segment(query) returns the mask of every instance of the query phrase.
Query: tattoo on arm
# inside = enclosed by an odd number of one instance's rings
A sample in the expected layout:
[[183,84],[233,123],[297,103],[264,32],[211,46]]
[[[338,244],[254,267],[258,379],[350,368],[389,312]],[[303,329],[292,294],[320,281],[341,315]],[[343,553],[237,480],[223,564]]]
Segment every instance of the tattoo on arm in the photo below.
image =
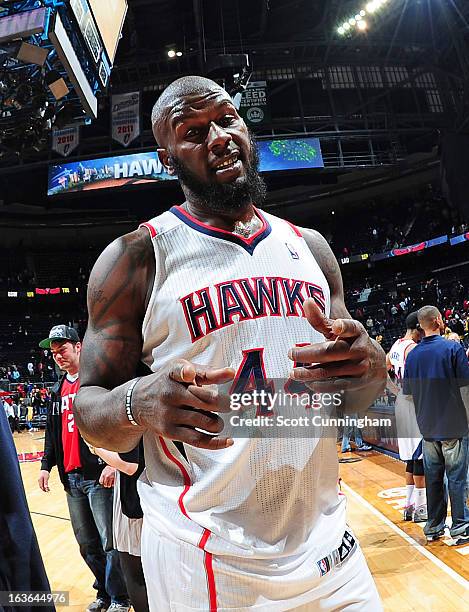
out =
[[142,230],[118,239],[98,261],[91,275],[88,290],[88,300],[89,322],[83,345],[82,366],[82,385],[97,385],[110,389],[127,381],[135,375],[135,369],[140,359],[142,345],[141,326],[146,306],[146,299],[149,281],[154,272],[153,250],[148,238]]
[[318,264],[325,276],[330,288],[331,300],[331,318],[352,318],[346,307],[344,301],[344,292],[341,272],[336,258],[325,238],[318,232],[311,229],[299,228]]

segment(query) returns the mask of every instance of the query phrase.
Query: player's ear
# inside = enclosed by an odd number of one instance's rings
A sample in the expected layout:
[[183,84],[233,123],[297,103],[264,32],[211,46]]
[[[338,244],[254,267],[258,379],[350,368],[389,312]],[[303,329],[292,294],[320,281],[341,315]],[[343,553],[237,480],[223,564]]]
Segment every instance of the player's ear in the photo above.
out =
[[159,159],[169,175],[174,175],[175,171],[174,167],[171,162],[171,156],[167,149],[163,148],[158,148],[157,151]]

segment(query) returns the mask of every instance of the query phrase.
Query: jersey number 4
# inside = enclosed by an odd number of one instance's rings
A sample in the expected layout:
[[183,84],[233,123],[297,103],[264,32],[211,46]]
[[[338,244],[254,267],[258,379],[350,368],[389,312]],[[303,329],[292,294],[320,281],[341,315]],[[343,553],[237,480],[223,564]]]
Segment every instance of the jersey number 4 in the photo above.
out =
[[[230,394],[241,394],[248,393],[252,391],[265,392],[266,401],[259,404],[256,414],[256,416],[272,415],[273,413],[268,397],[273,397],[275,393],[275,385],[273,381],[268,379],[266,373],[264,359],[264,347],[243,350],[243,358],[231,387]],[[283,392],[294,395],[310,394],[309,389],[302,383],[289,379],[283,385]],[[295,362],[292,367],[304,365],[300,363]],[[308,343],[301,343],[296,346],[304,346]]]

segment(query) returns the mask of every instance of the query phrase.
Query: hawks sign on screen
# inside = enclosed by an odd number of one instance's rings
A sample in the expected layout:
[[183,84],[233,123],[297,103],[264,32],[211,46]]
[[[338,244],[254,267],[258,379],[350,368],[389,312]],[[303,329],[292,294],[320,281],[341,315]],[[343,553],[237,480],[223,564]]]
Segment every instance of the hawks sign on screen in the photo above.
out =
[[[157,153],[153,151],[91,160],[73,161],[56,165],[50,165],[49,171],[48,195],[53,195],[77,191],[83,191],[104,188],[110,188],[175,179],[167,174],[158,158]],[[320,146],[319,139],[315,138],[303,138],[299,139],[266,140],[258,142],[260,157],[260,171],[265,172],[288,170],[319,168],[324,167]]]

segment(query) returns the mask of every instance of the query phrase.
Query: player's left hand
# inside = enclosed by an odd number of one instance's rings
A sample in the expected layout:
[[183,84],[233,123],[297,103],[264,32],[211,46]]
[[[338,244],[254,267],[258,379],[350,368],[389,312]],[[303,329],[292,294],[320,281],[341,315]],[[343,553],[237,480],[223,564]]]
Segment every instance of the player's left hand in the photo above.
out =
[[110,488],[114,486],[116,475],[116,469],[108,465],[106,465],[102,472],[99,480],[99,484],[106,488]]
[[343,390],[347,392],[346,412],[366,409],[385,388],[387,376],[384,352],[377,342],[372,341],[361,323],[352,319],[331,319],[325,316],[312,299],[306,299],[303,305],[306,317],[311,326],[325,336],[326,341],[293,348],[289,351],[289,358],[299,365],[291,370],[290,377],[295,380],[303,382],[315,392],[331,392]]

